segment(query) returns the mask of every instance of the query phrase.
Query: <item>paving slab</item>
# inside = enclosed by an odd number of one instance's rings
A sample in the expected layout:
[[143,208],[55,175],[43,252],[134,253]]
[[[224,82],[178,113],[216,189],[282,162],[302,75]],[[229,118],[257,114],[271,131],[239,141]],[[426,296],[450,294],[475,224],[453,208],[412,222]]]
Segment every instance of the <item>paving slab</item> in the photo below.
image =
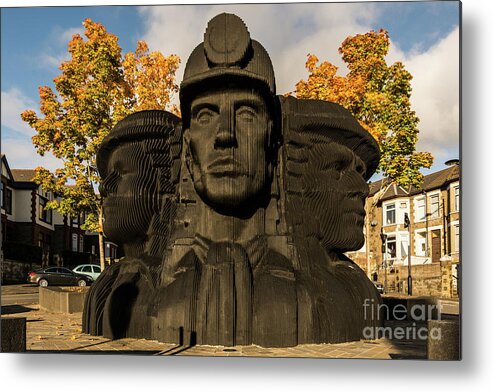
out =
[[[242,357],[341,358],[404,359],[426,359],[426,341],[401,340],[397,341],[383,338],[376,340],[366,340],[337,344],[309,344],[286,348],[267,348],[254,345],[229,347],[215,346],[196,346],[190,347],[147,340],[126,338],[117,340],[110,340],[105,338],[82,333],[81,323],[82,313],[67,314],[53,313],[39,308],[39,305],[27,305],[25,313],[6,314],[1,317],[26,317],[27,332],[26,349],[27,353],[46,352],[60,353],[127,354],[160,355]],[[393,323],[394,328],[399,324]]]

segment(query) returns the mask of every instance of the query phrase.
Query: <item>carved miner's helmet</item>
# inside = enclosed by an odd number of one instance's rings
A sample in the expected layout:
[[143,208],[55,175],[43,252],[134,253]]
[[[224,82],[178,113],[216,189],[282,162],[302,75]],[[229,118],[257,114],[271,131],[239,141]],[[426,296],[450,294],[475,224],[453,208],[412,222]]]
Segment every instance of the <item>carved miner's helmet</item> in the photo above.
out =
[[259,42],[252,40],[245,24],[239,17],[233,14],[222,13],[210,20],[204,35],[204,42],[199,44],[192,52],[187,62],[182,83],[180,87],[180,97],[182,116],[185,128],[190,117],[190,101],[198,92],[206,91],[210,88],[218,89],[231,83],[242,84],[257,90],[268,100],[273,100],[275,96],[275,82],[273,66],[266,50]]

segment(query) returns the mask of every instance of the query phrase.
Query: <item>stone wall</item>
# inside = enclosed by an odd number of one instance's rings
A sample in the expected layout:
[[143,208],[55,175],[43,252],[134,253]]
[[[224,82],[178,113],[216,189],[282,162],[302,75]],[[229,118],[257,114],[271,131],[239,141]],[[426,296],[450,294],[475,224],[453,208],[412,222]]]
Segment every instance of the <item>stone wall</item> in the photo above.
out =
[[36,263],[29,263],[6,259],[4,259],[0,266],[1,270],[1,282],[23,283],[27,283],[28,273],[41,268],[41,265]]
[[90,287],[41,287],[39,291],[39,299],[40,307],[51,312],[60,313],[75,313],[83,311],[85,297]]
[[[458,298],[458,292],[457,285],[454,276],[456,276],[456,270],[455,263],[435,263],[423,265],[412,266],[413,290],[413,295],[420,296],[434,296],[442,298]],[[387,293],[396,293],[407,294],[407,285],[408,271],[407,266],[399,266],[394,269],[394,272],[388,272],[387,277]],[[379,277],[378,281],[384,283],[384,275],[382,271]]]

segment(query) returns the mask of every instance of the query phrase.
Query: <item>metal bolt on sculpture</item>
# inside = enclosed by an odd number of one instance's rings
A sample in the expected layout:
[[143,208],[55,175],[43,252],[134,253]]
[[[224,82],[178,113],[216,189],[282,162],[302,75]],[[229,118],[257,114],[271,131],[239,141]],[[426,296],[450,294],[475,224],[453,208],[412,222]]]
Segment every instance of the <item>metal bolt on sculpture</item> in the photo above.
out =
[[106,269],[88,292],[83,315],[83,332],[112,338],[135,337],[181,344],[287,346],[309,343],[335,343],[362,339],[365,327],[377,327],[381,321],[364,313],[364,302],[381,303],[379,293],[360,268],[342,253],[363,246],[364,205],[368,190],[367,181],[377,168],[380,155],[377,143],[343,107],[333,103],[276,96],[274,72],[268,53],[260,43],[252,39],[243,21],[234,14],[220,14],[209,22],[202,42],[197,46],[188,59],[180,92],[182,119],[164,111],[142,111],[123,119],[104,140],[97,157],[98,168],[102,178],[101,193],[104,198],[104,230],[107,237],[123,246],[126,258]]

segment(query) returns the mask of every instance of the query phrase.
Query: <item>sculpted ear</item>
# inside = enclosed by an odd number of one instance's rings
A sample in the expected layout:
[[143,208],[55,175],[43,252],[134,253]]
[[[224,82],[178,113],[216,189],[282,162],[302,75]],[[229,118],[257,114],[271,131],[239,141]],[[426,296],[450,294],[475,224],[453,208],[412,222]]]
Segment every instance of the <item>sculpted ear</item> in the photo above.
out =
[[183,144],[185,160],[186,165],[191,176],[193,181],[193,165],[192,154],[190,144],[190,132],[189,128],[185,128],[183,132]]

